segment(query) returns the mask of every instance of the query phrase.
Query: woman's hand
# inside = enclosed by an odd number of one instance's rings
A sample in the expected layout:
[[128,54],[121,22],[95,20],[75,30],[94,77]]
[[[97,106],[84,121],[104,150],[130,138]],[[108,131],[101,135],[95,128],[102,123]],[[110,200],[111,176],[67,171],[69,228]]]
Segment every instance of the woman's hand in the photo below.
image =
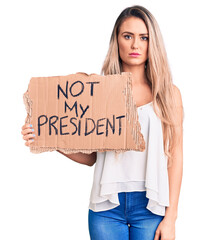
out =
[[25,144],[26,146],[30,146],[31,143],[34,142],[35,135],[34,133],[34,129],[33,129],[31,124],[26,124],[22,126],[22,129],[21,134],[23,135],[23,139],[26,141]]
[[[58,150],[57,151],[59,152],[72,160],[85,165],[92,166],[96,161],[96,152],[94,152],[90,154],[86,154],[79,152],[80,153],[66,154]],[[34,142],[35,137],[34,130],[30,124],[26,124],[22,126],[22,129],[21,134],[23,135],[23,139],[26,141],[25,144],[26,146],[30,146],[31,143]]]
[[155,237],[154,240],[160,240],[158,239],[165,240],[175,240],[175,220],[174,220],[167,218],[163,218],[163,219],[160,223],[156,231]]

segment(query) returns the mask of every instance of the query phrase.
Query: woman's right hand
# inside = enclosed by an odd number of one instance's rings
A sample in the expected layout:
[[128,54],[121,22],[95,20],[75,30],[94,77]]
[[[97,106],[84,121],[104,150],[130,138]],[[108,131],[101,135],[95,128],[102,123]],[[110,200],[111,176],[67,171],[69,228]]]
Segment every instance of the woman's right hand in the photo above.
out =
[[24,124],[22,127],[22,129],[21,134],[23,135],[23,139],[26,141],[25,144],[26,146],[30,146],[31,143],[34,142],[35,134],[34,135],[34,130],[31,124]]
[[[57,151],[59,152],[72,160],[85,165],[92,166],[96,161],[96,152],[92,152],[91,154],[86,154],[79,152],[80,153],[66,154],[58,150]],[[26,146],[30,146],[31,143],[34,142],[35,137],[34,130],[31,124],[24,124],[22,127],[22,129],[21,134],[23,135],[23,139],[26,141],[25,144]]]

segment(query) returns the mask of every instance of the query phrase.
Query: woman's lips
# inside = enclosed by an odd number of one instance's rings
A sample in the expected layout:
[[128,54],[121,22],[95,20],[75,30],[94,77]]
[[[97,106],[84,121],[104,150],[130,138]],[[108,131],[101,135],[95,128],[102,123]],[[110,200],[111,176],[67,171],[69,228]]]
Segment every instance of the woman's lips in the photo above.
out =
[[141,55],[137,53],[130,53],[132,54],[128,54],[133,57],[137,57]]

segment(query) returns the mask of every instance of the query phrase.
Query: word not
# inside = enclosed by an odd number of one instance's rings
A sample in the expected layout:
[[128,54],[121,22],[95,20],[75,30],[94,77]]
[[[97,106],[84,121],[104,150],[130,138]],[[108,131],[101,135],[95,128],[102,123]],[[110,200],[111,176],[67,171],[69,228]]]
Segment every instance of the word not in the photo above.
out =
[[[69,92],[72,97],[77,97],[83,93],[84,89],[84,83],[80,81],[76,81],[72,83],[69,89]],[[57,96],[58,100],[60,96],[60,91],[68,100],[68,81],[66,81],[66,86],[64,91],[61,86],[59,85],[61,84],[58,84],[57,89]],[[91,96],[93,96],[94,84],[97,84],[101,82],[86,82],[86,84],[91,84],[90,95]],[[73,86],[74,88],[76,84],[80,85],[80,91],[75,94],[73,92]]]

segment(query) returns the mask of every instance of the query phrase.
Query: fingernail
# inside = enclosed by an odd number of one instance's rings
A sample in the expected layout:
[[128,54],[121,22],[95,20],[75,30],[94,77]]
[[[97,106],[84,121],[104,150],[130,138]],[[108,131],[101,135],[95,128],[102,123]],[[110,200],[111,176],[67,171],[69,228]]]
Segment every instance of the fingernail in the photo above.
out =
[[32,132],[34,132],[34,129],[32,129]]
[[32,135],[35,137],[35,134]]
[[35,139],[30,140],[33,142],[34,140]]
[[32,124],[30,124],[30,127],[32,127]]

